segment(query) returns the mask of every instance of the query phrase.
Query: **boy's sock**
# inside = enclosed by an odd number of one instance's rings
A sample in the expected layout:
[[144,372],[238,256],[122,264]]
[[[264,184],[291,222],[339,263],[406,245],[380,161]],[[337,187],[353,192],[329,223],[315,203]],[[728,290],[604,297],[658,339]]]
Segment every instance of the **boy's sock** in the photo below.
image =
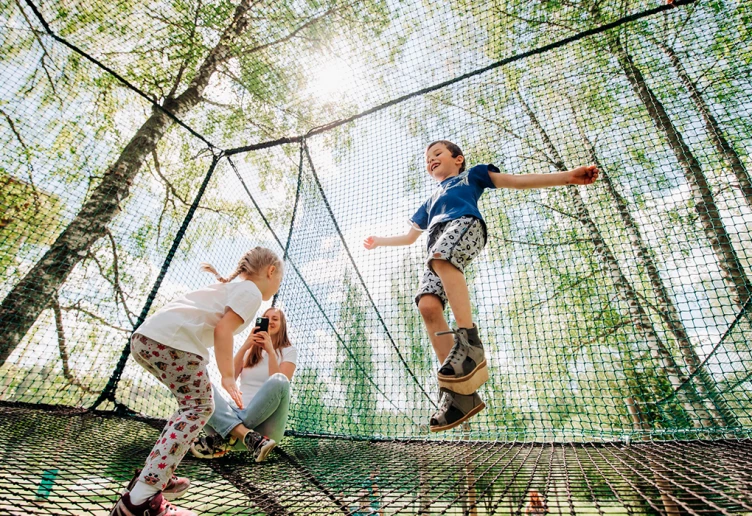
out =
[[133,505],[140,505],[150,498],[159,493],[159,489],[155,487],[140,481],[139,480],[130,492],[130,500]]

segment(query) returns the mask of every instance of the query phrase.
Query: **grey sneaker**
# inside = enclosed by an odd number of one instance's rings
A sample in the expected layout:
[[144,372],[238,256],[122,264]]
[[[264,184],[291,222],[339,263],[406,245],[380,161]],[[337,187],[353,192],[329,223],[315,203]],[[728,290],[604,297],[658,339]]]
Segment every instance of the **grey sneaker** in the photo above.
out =
[[461,424],[485,408],[485,404],[477,393],[473,393],[469,395],[461,395],[441,387],[441,396],[438,411],[431,416],[429,425],[431,432],[437,432],[447,430],[455,427]]
[[462,328],[445,332],[440,332],[436,335],[452,333],[454,337],[454,345],[441,367],[438,374],[439,386],[459,394],[468,395],[473,393],[488,380],[488,372],[483,345],[478,335],[478,330],[475,325],[470,329]]
[[190,450],[195,457],[203,459],[212,459],[222,457],[231,450],[233,443],[228,439],[223,438],[220,434],[213,434],[198,437],[191,445]]
[[256,462],[260,462],[264,461],[269,453],[277,444],[274,440],[260,434],[254,431],[249,431],[244,437],[243,441],[247,449],[253,453]]

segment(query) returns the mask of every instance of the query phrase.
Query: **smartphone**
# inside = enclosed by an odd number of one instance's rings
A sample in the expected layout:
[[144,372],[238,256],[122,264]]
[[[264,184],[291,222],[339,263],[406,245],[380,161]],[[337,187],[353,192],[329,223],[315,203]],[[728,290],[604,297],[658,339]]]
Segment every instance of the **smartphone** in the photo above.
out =
[[269,318],[265,317],[257,317],[255,325],[259,329],[256,331],[264,332],[268,332],[269,322]]

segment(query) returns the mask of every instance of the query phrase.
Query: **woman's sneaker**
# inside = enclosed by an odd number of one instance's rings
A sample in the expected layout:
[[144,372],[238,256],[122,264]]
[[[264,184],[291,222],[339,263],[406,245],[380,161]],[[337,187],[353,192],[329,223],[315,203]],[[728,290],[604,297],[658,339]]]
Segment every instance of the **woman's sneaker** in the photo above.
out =
[[441,388],[441,396],[438,411],[431,416],[429,425],[431,432],[437,432],[447,430],[455,427],[461,424],[485,408],[485,404],[476,392],[469,395],[463,395]]
[[194,512],[176,507],[166,500],[163,495],[159,493],[145,502],[139,505],[133,505],[130,500],[130,493],[125,493],[120,499],[112,510],[109,516],[198,516]]
[[483,345],[479,337],[477,328],[474,324],[472,329],[462,328],[445,332],[440,332],[436,335],[452,333],[454,337],[454,345],[441,367],[438,374],[439,386],[459,394],[470,395],[488,380],[488,372]]
[[223,438],[220,434],[213,434],[198,437],[191,445],[190,450],[195,457],[202,459],[212,459],[221,457],[231,450],[233,443],[228,439]]
[[[179,477],[173,474],[162,493],[165,498],[170,501],[177,499],[187,492],[190,486],[190,479],[183,477]],[[133,477],[126,488],[126,492],[130,492],[136,484],[140,476],[141,469],[136,469]]]
[[264,461],[269,453],[276,445],[276,441],[260,434],[254,431],[249,431],[244,437],[243,441],[248,450],[252,452],[256,462],[260,462]]

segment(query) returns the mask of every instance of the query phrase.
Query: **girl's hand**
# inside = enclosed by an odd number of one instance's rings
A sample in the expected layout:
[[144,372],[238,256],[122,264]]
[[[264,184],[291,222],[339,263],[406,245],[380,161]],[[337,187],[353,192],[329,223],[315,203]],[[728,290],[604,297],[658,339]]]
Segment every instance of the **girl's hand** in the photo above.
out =
[[569,171],[570,176],[568,184],[587,185],[594,183],[597,179],[599,174],[599,171],[595,165],[584,166],[578,167]]
[[261,331],[253,334],[253,344],[261,347],[266,350],[268,354],[274,353],[273,344],[270,335],[266,332]]
[[231,398],[236,404],[239,409],[243,410],[242,394],[238,387],[236,382],[234,378],[228,377],[222,377],[221,383],[226,392],[230,394]]
[[372,236],[368,236],[363,242],[364,247],[369,250],[375,249],[375,248],[379,247],[378,238],[379,237]]

